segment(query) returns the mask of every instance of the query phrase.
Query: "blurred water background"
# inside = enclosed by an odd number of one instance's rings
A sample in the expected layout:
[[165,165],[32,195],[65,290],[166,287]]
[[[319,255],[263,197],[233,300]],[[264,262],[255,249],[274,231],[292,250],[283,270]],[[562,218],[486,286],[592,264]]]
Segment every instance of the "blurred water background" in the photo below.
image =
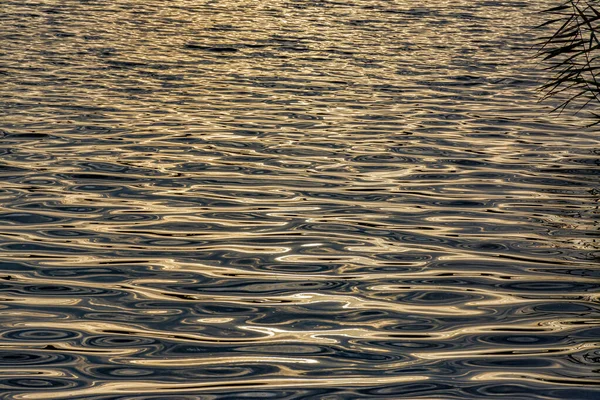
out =
[[8,399],[417,399],[600,399],[598,194],[600,167],[600,137],[579,114],[550,115],[552,102],[539,103],[536,91],[543,73],[532,46],[543,9],[556,4],[552,1],[410,0],[214,0],[2,0],[0,16],[0,397]]

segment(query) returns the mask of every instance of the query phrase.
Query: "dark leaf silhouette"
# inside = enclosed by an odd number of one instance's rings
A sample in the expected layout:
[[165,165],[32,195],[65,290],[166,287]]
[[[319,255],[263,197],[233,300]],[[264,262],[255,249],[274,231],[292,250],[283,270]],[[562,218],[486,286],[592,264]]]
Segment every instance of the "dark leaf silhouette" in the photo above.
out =
[[599,38],[600,26],[600,0],[567,0],[563,4],[543,11],[551,16],[548,20],[537,27],[557,26],[555,33],[551,36],[540,37],[538,45],[538,56],[547,64],[552,76],[541,88],[543,99],[554,97],[558,98],[562,101],[553,111],[561,112],[570,105],[577,104],[577,113],[591,103],[600,103],[600,86],[598,74],[600,67],[600,42]]

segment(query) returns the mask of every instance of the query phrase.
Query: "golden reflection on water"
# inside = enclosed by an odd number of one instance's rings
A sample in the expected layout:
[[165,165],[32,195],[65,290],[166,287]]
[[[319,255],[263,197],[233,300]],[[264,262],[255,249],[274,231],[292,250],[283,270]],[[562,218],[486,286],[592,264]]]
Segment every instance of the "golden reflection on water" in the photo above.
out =
[[[169,384],[154,382],[124,381],[126,382],[104,382],[91,388],[74,390],[66,392],[69,396],[89,397],[99,395],[133,395],[141,393],[161,395],[165,393],[181,394],[180,393],[200,394],[211,391],[220,391],[224,389],[219,383]],[[290,388],[296,390],[301,388],[320,387],[324,386],[359,387],[379,386],[402,383],[408,383],[427,380],[427,376],[402,376],[402,377],[360,378],[361,379],[351,378],[299,379],[272,379],[259,381],[249,380],[232,380],[227,386],[242,389],[263,388],[267,387],[275,389]],[[45,394],[33,393],[24,395],[19,395],[18,399],[60,399],[64,395],[58,394]]]
[[552,104],[538,103],[536,92],[542,73],[531,48],[540,11],[552,2],[392,1],[190,1],[121,0],[101,2],[35,0],[3,3],[0,18],[0,301],[0,388],[16,399],[151,399],[324,398],[470,398],[506,396],[533,399],[594,398],[598,396],[598,193],[599,139],[579,116],[548,116]]

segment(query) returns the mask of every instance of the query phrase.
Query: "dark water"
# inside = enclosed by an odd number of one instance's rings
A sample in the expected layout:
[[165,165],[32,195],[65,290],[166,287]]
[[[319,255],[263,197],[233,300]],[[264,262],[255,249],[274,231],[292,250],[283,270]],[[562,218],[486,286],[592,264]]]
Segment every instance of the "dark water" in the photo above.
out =
[[438,0],[272,1],[113,0],[109,1],[5,0],[0,6],[0,391],[1,399],[461,399],[484,398],[535,399],[600,399],[600,345],[597,189],[600,185],[600,136],[585,127],[584,117],[547,115],[552,105],[536,101],[542,67],[532,60],[532,27],[542,21],[537,11],[555,2]]

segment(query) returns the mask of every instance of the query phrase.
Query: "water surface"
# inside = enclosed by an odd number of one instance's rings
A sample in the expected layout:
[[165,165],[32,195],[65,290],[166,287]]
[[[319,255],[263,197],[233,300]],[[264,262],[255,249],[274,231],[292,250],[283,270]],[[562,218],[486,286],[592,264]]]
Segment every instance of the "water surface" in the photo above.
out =
[[598,204],[600,136],[586,128],[584,116],[549,116],[553,104],[537,102],[542,66],[532,59],[533,27],[542,21],[538,11],[554,2],[438,0],[270,1],[115,0],[109,1],[3,0],[0,24],[0,390],[9,399],[418,399],[592,399],[600,397]]

